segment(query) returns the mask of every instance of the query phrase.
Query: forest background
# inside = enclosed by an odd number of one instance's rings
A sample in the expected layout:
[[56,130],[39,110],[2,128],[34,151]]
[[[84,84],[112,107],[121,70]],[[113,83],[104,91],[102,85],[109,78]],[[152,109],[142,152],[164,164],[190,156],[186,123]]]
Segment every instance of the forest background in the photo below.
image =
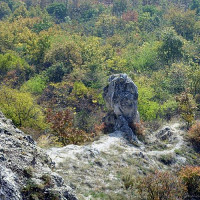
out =
[[197,111],[200,103],[200,53],[200,0],[194,0],[67,0],[0,0],[0,109],[7,117],[12,119],[15,125],[21,128],[27,133],[31,133],[36,139],[43,134],[54,134],[59,142],[66,144],[70,143],[79,144],[94,138],[103,127],[102,118],[107,111],[102,95],[103,89],[106,85],[108,77],[115,73],[126,73],[131,77],[138,87],[139,93],[138,109],[142,120],[147,124],[152,124],[156,121],[163,120],[168,120],[179,114],[186,122],[189,127],[195,120],[194,111]]

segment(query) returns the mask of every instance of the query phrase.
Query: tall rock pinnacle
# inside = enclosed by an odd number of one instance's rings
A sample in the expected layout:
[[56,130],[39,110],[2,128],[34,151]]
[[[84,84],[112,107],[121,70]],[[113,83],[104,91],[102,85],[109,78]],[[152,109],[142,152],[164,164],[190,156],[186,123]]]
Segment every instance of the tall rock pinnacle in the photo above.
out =
[[136,136],[133,132],[131,128],[134,123],[139,123],[139,113],[137,109],[138,99],[138,91],[137,87],[131,79],[125,74],[116,74],[109,77],[109,83],[104,89],[104,91],[103,96],[106,103],[107,108],[109,109],[109,113],[107,115],[104,119],[105,125],[112,128],[116,131],[117,130],[124,132],[126,134],[126,138],[131,142],[135,142],[137,141],[137,137]]

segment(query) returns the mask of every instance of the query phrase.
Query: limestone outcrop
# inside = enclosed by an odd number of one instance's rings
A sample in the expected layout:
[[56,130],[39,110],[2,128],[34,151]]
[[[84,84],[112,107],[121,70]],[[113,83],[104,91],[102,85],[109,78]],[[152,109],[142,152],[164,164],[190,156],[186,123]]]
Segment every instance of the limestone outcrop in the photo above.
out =
[[66,185],[63,179],[59,175],[52,171],[54,164],[45,151],[38,147],[32,137],[26,135],[20,130],[14,126],[11,120],[6,119],[4,115],[0,111],[0,200],[25,200],[32,199],[49,200],[53,199],[68,200],[78,200],[73,193],[71,188]]
[[134,123],[139,123],[140,119],[139,118],[139,113],[137,109],[138,99],[138,91],[137,87],[131,79],[125,74],[117,74],[115,75],[110,76],[109,81],[108,79],[109,83],[104,89],[104,91],[103,96],[106,103],[107,108],[109,109],[109,113],[107,115],[103,120],[107,127],[109,127],[110,131],[121,131],[125,133],[127,139],[131,142],[136,142],[138,141],[136,136],[133,132],[132,127]]

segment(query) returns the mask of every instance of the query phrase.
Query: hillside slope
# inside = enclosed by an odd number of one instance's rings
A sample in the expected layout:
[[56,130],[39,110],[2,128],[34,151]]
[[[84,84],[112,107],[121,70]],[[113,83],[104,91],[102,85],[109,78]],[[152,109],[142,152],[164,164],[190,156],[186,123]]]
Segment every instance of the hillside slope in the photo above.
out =
[[52,148],[47,151],[52,160],[54,160],[56,164],[56,172],[60,174],[77,192],[79,199],[110,199],[110,196],[116,195],[121,195],[127,200],[131,193],[125,189],[123,179],[124,176],[131,175],[135,176],[144,174],[155,169],[175,171],[183,166],[199,162],[199,157],[184,139],[186,133],[180,128],[181,124],[177,122],[175,123],[169,124],[163,127],[159,130],[151,134],[147,135],[146,140],[139,148],[130,144],[123,138],[123,132],[116,132],[103,136],[98,140],[88,145],[82,146],[70,145],[60,148]]

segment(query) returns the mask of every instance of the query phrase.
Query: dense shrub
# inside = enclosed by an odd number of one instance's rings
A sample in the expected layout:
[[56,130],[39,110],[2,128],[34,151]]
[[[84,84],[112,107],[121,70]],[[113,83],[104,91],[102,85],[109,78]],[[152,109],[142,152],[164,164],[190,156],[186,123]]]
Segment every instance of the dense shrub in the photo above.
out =
[[127,8],[127,0],[114,0],[113,3],[113,5],[112,12],[117,15],[121,15]]
[[173,116],[177,114],[178,108],[177,101],[176,103],[175,99],[170,99],[166,101],[166,103],[165,101],[161,107],[162,108],[162,112],[160,114],[161,117],[167,120],[170,120]]
[[146,86],[139,84],[136,83],[138,87],[139,94],[138,103],[138,109],[142,119],[145,120],[153,120],[157,118],[159,113],[160,113],[160,107],[159,103],[153,100],[155,95],[154,89],[148,86]]
[[73,116],[71,111],[67,109],[64,111],[55,112],[55,114],[50,108],[47,113],[47,122],[51,124],[51,128],[53,132],[56,136],[58,136],[60,143],[61,141],[63,145],[70,144],[81,144],[87,141],[91,141],[94,135],[92,134],[87,133],[84,131],[73,127]]
[[159,56],[162,61],[164,61],[165,64],[170,64],[176,61],[176,60],[179,61],[183,56],[183,50],[182,48],[184,44],[184,42],[181,36],[178,35],[174,29],[170,28],[167,28],[163,30],[162,35],[162,44],[159,49]]
[[37,105],[34,101],[34,99],[30,93],[25,92],[21,92],[17,90],[8,88],[9,87],[0,86],[0,109],[6,116],[7,117],[13,120],[14,124],[20,127],[34,127],[35,129],[40,128],[44,128],[47,126],[44,122],[44,115],[40,106]]
[[194,167],[192,166],[188,166],[184,168],[180,171],[180,176],[185,184],[187,188],[188,192],[189,195],[195,198],[195,199],[200,197],[200,167],[198,166]]
[[5,54],[0,54],[0,78],[3,77],[7,83],[10,82],[15,85],[19,84],[27,80],[32,72],[33,71],[26,61],[18,56],[16,53],[12,52],[9,52]]
[[45,56],[45,59],[46,65],[54,65],[58,63],[58,62],[63,64],[64,67],[66,72],[71,72],[72,68],[82,63],[82,58],[80,52],[80,47],[78,47],[76,43],[72,41],[69,41],[64,43],[57,45],[59,44],[54,44],[48,51]]
[[51,67],[46,70],[46,76],[48,77],[48,81],[51,82],[56,82],[54,83],[60,82],[62,81],[64,74],[65,73],[64,68],[62,63],[56,63],[56,64],[51,66]]
[[135,123],[131,124],[131,127],[134,133],[137,135],[138,139],[143,140],[144,140],[145,134],[145,130],[143,122],[139,122],[141,123]]
[[87,95],[88,91],[87,87],[81,82],[75,82],[74,85],[73,89],[73,93],[77,96],[81,98],[82,97],[86,95]]
[[179,34],[188,40],[192,40],[197,30],[195,28],[195,21],[196,23],[195,16],[195,11],[188,10],[184,10],[180,8],[173,8],[168,11],[168,17],[171,24],[174,28],[178,34]]
[[137,187],[138,192],[141,199],[150,200],[177,200],[181,200],[182,199],[184,194],[185,194],[185,186],[182,184],[181,179],[171,173],[167,172],[155,171],[155,173],[149,174],[148,175],[144,177],[140,177],[137,181],[138,182]]
[[58,22],[63,21],[67,14],[67,10],[66,6],[62,3],[54,3],[50,4],[47,8],[47,12],[51,15],[55,17],[58,21]]
[[7,3],[3,2],[0,2],[0,19],[1,19],[10,15],[11,13],[11,11]]
[[145,43],[141,46],[140,46],[132,57],[131,59],[132,59],[134,69],[135,69],[138,71],[144,71],[155,70],[159,67],[158,64],[158,49],[159,49],[161,45],[160,42],[153,42],[149,43]]
[[187,124],[187,128],[189,128],[192,124],[194,121],[195,114],[196,108],[196,104],[194,100],[192,95],[191,94],[187,92],[184,92],[176,98],[177,103],[178,101],[178,106],[180,114],[182,118],[186,123]]
[[188,70],[188,66],[185,66],[183,63],[179,64],[178,65],[177,63],[172,65],[168,73],[168,91],[172,94],[179,94],[185,91],[188,85],[187,86],[188,80],[187,76]]
[[36,75],[36,76],[32,78],[26,82],[22,85],[21,90],[24,91],[29,92],[36,95],[41,94],[45,88],[47,83],[47,78],[44,76],[40,75]]
[[189,136],[192,142],[198,147],[200,147],[200,122],[197,122],[193,125],[192,126],[189,130]]

